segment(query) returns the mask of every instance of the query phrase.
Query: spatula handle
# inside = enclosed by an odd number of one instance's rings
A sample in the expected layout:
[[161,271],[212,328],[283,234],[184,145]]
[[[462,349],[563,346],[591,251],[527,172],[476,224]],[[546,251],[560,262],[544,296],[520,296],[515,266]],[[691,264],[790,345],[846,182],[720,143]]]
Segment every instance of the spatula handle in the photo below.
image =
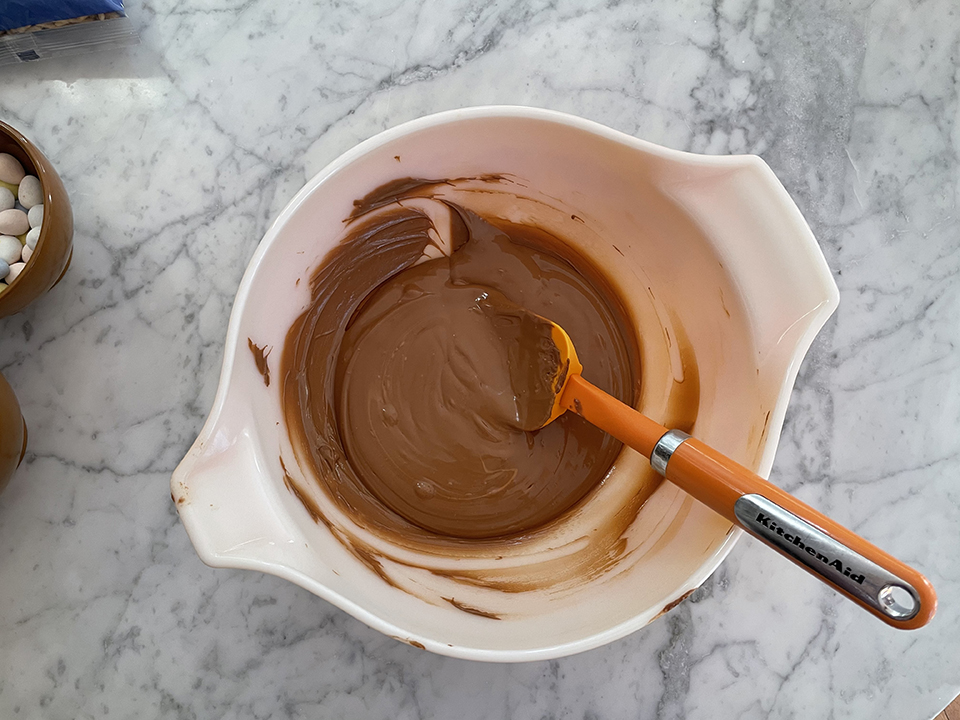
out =
[[937,601],[933,587],[923,575],[754,473],[703,443],[680,432],[666,428],[603,392],[578,376],[570,378],[561,400],[589,421],[650,458],[653,468],[695,498],[825,582],[891,626],[903,629],[914,629],[927,624],[935,613]]
[[891,626],[906,629],[918,628],[929,622],[936,610],[936,594],[928,580],[918,572],[811,507],[696,439],[688,438],[675,447],[666,464],[666,478],[809,572],[817,576]]

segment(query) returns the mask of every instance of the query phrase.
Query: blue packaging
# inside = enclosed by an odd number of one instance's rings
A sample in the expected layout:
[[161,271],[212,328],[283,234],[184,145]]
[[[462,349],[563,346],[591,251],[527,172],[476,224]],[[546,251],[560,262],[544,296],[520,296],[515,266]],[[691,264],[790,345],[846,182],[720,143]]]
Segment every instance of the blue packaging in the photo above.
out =
[[137,44],[140,40],[136,30],[124,13],[123,0],[0,0],[0,66],[121,47]]
[[0,33],[18,28],[105,13],[123,13],[123,0],[1,0],[0,5]]

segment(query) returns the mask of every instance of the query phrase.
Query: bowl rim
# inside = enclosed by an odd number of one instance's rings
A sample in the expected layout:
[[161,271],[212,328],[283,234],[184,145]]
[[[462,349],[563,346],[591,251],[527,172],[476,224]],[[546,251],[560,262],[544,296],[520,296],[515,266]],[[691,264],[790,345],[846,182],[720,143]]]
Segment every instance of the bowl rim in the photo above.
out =
[[[382,131],[346,150],[306,181],[266,230],[240,281],[228,323],[221,371],[213,404],[193,448],[210,438],[227,401],[240,333],[240,325],[255,275],[285,225],[317,188],[342,169],[400,137],[437,126],[468,120],[495,118],[533,119],[563,125],[630,146],[659,159],[706,167],[760,171],[788,214],[784,219],[806,243],[817,275],[810,280],[816,282],[824,300],[798,322],[806,322],[806,330],[799,336],[771,415],[774,442],[766,441],[760,462],[760,475],[768,474],[773,462],[785,410],[802,361],[813,340],[839,303],[839,292],[821,251],[800,211],[774,173],[759,157],[752,155],[709,156],[667,148],[580,117],[548,109],[514,105],[487,105],[447,110],[416,118]],[[188,505],[177,509],[198,555],[206,565],[255,570],[281,577],[309,590],[377,631],[399,640],[417,645],[436,653],[457,658],[490,662],[525,662],[560,658],[600,647],[644,627],[699,587],[730,553],[744,531],[734,525],[709,557],[685,580],[664,609],[652,608],[605,630],[571,641],[525,649],[486,649],[447,644],[400,628],[300,571],[277,562],[220,554],[194,523],[199,521]],[[173,473],[171,484],[175,494],[192,453],[192,449]]]

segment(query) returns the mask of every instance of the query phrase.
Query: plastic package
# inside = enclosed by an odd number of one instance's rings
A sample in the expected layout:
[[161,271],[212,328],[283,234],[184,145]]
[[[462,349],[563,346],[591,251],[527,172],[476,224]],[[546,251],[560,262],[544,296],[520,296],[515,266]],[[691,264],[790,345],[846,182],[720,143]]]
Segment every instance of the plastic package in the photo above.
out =
[[1,0],[0,5],[0,65],[37,60],[52,57],[76,54],[139,43],[139,37],[124,12],[122,0]]

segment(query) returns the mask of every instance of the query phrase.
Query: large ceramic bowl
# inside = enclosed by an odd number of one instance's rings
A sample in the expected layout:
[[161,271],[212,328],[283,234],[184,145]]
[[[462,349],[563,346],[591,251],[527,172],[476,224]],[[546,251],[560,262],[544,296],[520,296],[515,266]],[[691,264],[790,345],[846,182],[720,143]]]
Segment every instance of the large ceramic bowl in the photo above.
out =
[[[638,325],[641,337],[642,387],[637,407],[658,420],[665,409],[667,389],[699,375],[699,411],[693,434],[766,477],[771,468],[789,395],[803,355],[839,300],[837,289],[815,240],[794,203],[768,167],[757,156],[706,157],[665,149],[576,117],[530,108],[482,107],[436,114],[389,130],[348,151],[306,184],[267,232],[241,281],[229,326],[219,389],[208,422],[172,478],[172,494],[200,558],[212,566],[254,569],[290,579],[388,635],[442,654],[488,661],[521,661],[563,656],[601,645],[645,626],[701,584],[731,550],[741,532],[669,483],[660,483],[616,542],[617,560],[601,571],[512,593],[450,579],[472,569],[456,558],[435,571],[421,571],[419,561],[387,547],[374,563],[344,547],[344,535],[362,536],[298,467],[283,421],[277,384],[266,385],[248,343],[267,348],[269,362],[278,363],[287,329],[310,301],[309,274],[340,239],[354,201],[384,183],[401,177],[458,178],[497,174],[505,177],[516,200],[496,209],[510,221],[535,223],[567,239],[604,270]],[[602,519],[622,509],[653,479],[647,461],[627,448],[621,454],[608,478],[547,537],[509,550],[503,563],[546,562],[561,570]],[[487,195],[474,193],[466,204],[484,214]],[[306,504],[287,487],[311,487]],[[693,348],[696,357],[681,357],[680,346]]]

